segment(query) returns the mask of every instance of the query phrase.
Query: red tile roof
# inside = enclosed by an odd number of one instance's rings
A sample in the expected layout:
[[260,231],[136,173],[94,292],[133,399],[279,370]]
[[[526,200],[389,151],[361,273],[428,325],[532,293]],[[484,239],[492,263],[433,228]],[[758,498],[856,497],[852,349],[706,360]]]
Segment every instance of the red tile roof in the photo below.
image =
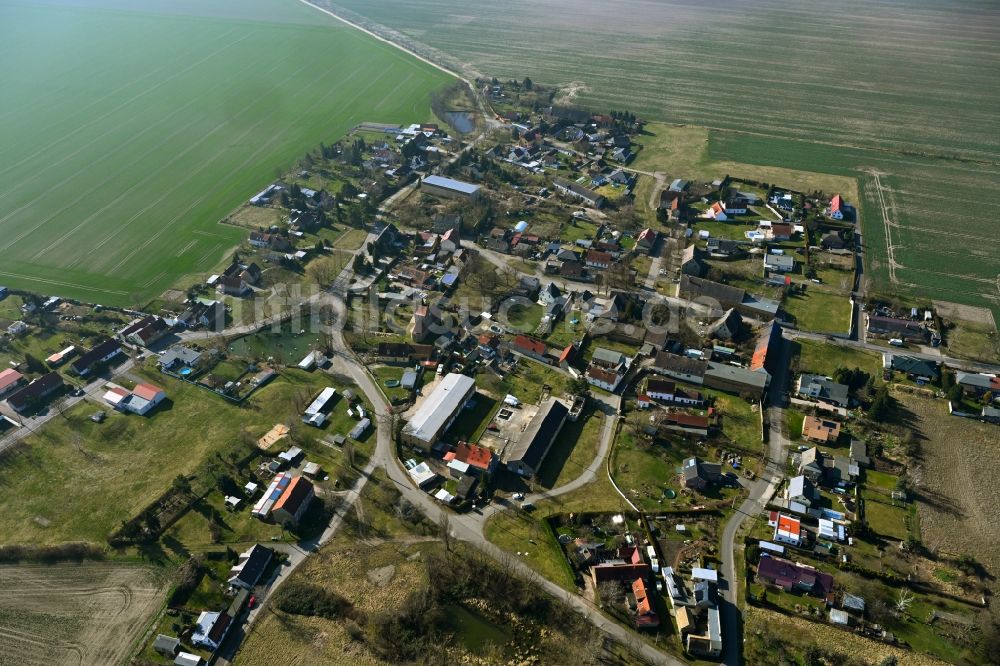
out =
[[613,261],[612,255],[606,252],[592,250],[587,252],[586,257],[586,262],[589,263],[610,265]]
[[493,457],[492,451],[485,447],[461,442],[456,446],[455,453],[455,458],[460,461],[484,470],[488,469]]
[[690,427],[706,428],[710,425],[707,417],[700,416],[683,413],[671,413],[666,420],[675,424]]
[[543,342],[525,335],[518,335],[514,340],[514,346],[522,350],[530,351],[539,355],[544,355],[547,350],[547,345]]
[[587,376],[607,384],[612,385],[617,382],[619,377],[617,373],[612,370],[608,370],[594,365],[589,365],[586,372]]
[[0,392],[2,392],[23,379],[23,375],[15,370],[11,369],[7,369],[0,372]]
[[293,515],[297,513],[300,507],[312,489],[312,483],[303,477],[299,476],[293,478],[273,507],[273,511],[284,509],[288,513]]
[[569,344],[561,353],[559,359],[559,363],[570,362],[575,354],[576,349],[573,344]]
[[146,383],[142,383],[136,385],[132,392],[136,396],[145,400],[150,401],[154,400],[158,394],[164,391],[157,386]]
[[636,600],[636,612],[638,616],[652,615],[653,611],[651,605],[644,582],[642,578],[638,578],[632,582],[632,590]]
[[833,197],[831,201],[830,208],[831,213],[834,212],[840,211],[842,206],[842,197],[838,194]]

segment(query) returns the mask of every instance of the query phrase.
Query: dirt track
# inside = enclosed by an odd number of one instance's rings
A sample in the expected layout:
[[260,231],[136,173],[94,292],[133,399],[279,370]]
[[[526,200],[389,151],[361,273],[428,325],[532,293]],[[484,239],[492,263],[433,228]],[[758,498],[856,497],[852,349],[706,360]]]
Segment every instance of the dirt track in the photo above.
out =
[[140,566],[98,563],[50,565],[7,565],[0,567],[3,590],[0,594],[0,665],[43,666],[58,664],[69,666],[110,665],[123,663],[129,654],[129,650],[161,603],[168,585],[155,569]]

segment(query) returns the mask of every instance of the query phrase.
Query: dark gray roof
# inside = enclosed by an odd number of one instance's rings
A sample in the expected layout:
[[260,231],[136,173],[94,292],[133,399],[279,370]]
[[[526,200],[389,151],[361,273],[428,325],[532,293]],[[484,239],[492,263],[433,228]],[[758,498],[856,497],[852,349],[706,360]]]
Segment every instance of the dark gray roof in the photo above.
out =
[[824,376],[804,373],[800,377],[800,392],[804,393],[810,391],[817,390],[819,398],[835,404],[839,406],[847,406],[849,399],[849,387],[845,385],[837,383]]
[[669,353],[670,352],[661,351],[657,353],[653,362],[653,368],[683,374],[688,374],[696,376],[703,376],[708,367],[708,363],[705,361]]
[[924,377],[936,378],[940,375],[940,371],[936,362],[906,355],[892,354],[890,364],[891,369],[899,371],[909,375],[914,375]]
[[121,345],[118,341],[111,339],[107,339],[102,342],[87,352],[82,355],[71,364],[72,369],[78,373],[89,369],[100,360],[117,350],[121,350]]
[[505,463],[519,460],[533,469],[537,470],[547,452],[549,446],[563,424],[568,414],[568,409],[564,403],[551,397],[539,410],[529,423],[519,440],[505,452]]
[[248,587],[255,586],[269,563],[273,555],[271,550],[259,544],[255,544],[252,548],[249,556],[243,565],[242,570],[234,577]]
[[681,278],[679,293],[684,297],[705,297],[714,299],[724,306],[731,307],[742,303],[746,294],[744,289],[735,287],[684,274]]

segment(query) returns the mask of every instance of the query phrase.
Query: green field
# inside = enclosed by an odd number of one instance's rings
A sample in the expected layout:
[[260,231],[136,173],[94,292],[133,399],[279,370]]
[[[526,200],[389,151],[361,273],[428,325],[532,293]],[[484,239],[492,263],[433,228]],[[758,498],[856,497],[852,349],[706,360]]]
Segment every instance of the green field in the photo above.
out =
[[992,224],[1000,209],[1000,135],[995,128],[995,110],[1000,107],[1000,7],[989,0],[958,0],[954,2],[879,0],[749,0],[735,4],[625,0],[612,3],[595,0],[495,3],[482,0],[336,0],[335,4],[398,31],[414,45],[425,44],[443,54],[442,62],[468,62],[467,73],[531,79],[567,90],[566,100],[598,110],[628,109],[649,119],[712,128],[710,158],[740,173],[740,164],[773,166],[860,178],[868,277],[878,289],[987,307],[1000,315],[1000,251]]
[[110,304],[133,304],[158,295],[185,274],[213,269],[246,233],[216,222],[320,142],[334,142],[358,121],[411,122],[429,118],[429,92],[447,81],[448,75],[294,0],[63,0],[55,2],[0,0],[0,100],[0,222],[0,284]]

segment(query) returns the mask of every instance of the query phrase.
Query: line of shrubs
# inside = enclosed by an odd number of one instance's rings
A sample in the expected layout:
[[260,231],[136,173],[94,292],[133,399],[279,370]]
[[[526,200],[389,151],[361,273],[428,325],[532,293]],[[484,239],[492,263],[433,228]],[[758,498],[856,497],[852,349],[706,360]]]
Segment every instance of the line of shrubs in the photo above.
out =
[[12,545],[0,545],[0,563],[35,562],[78,561],[87,560],[99,560],[104,558],[104,551],[93,544],[80,542],[73,542],[56,545],[38,546],[16,544]]

